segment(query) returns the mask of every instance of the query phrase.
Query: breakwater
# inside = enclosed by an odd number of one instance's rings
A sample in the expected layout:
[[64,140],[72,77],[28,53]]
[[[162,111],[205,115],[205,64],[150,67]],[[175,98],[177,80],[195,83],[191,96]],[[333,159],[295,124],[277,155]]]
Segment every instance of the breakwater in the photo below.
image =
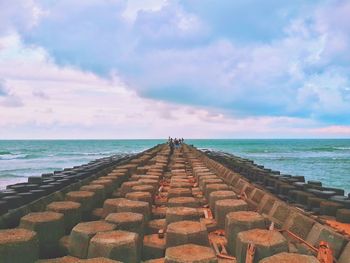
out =
[[[277,173],[256,165],[251,161],[236,157],[209,152],[205,154],[192,147],[185,145],[172,152],[167,145],[159,145],[140,154],[121,160],[104,160],[102,166],[91,172],[91,174],[41,199],[52,198],[51,200],[41,201],[41,205],[33,206],[39,199],[7,213],[0,217],[2,224],[6,229],[0,231],[0,262],[75,262],[234,262],[245,263],[248,256],[252,262],[310,262],[318,262],[316,258],[321,242],[328,242],[335,259],[340,263],[349,263],[350,243],[346,234],[338,233],[336,228],[329,227],[320,220],[316,214],[323,210],[309,212],[296,205],[287,204],[295,197],[287,192],[273,193],[277,180],[291,186],[302,181],[276,177]],[[10,213],[12,218],[18,218],[16,224],[9,220]],[[18,251],[28,251],[25,254]],[[275,184],[271,185],[271,178]]]

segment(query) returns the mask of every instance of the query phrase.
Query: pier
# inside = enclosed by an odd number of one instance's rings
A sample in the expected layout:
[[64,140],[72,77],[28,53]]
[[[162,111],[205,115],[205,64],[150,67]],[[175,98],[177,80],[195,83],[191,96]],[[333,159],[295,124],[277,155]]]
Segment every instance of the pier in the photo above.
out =
[[119,158],[115,156],[98,160],[82,166],[67,169],[38,177],[30,177],[26,183],[9,186],[7,190],[0,192],[0,263],[66,263],[70,262],[181,263],[199,262],[208,263],[273,263],[277,262],[292,263],[336,262],[341,263],[350,263],[350,201],[341,189],[323,187],[321,183],[313,181],[305,182],[305,177],[285,175],[256,164],[252,161],[228,154],[199,150],[192,146],[184,144],[173,150],[166,144],[161,144],[139,154]]

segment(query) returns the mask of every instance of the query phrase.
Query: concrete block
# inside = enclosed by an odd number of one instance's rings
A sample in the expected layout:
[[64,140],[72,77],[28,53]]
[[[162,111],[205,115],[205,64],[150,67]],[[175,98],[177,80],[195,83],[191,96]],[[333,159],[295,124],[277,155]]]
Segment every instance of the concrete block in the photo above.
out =
[[25,216],[21,218],[19,227],[22,228],[34,231],[37,233],[39,243],[39,247],[40,257],[45,258],[59,256],[57,252],[60,238],[64,236],[65,232],[64,222],[64,218],[63,214],[49,211],[47,212],[40,212],[30,213]]
[[164,219],[153,219],[148,222],[146,229],[146,233],[149,234],[154,234],[158,233],[159,230],[164,229],[165,231],[166,225],[166,220]]
[[158,234],[150,234],[152,235],[148,235],[144,236],[143,240],[142,259],[144,260],[160,258],[165,256],[165,244],[166,246],[165,238],[159,238]]
[[81,204],[81,208],[83,215],[83,216],[91,212],[94,208],[97,205],[98,201],[94,192],[86,191],[71,191],[73,192],[68,192],[66,195],[66,200],[69,201],[77,202]]
[[187,221],[182,221],[171,223],[167,226],[166,235],[166,246],[167,248],[175,246],[182,245],[187,243],[191,243],[205,246],[209,246],[208,234],[205,225],[199,222],[192,221],[186,220]]
[[199,202],[193,197],[177,197],[173,198],[169,198],[168,201],[167,206],[170,207],[187,207],[198,208],[199,206]]
[[47,210],[50,211],[59,213],[63,214],[63,217],[65,229],[65,233],[69,233],[74,226],[80,222],[82,217],[81,204],[77,202],[67,201],[59,201],[57,202],[53,202],[48,205],[47,206]]
[[108,195],[110,194],[114,191],[115,187],[115,182],[113,180],[109,179],[99,179],[95,180],[91,182],[90,181],[90,185],[103,185],[106,193]]
[[266,227],[265,220],[263,216],[258,213],[250,211],[241,211],[237,212],[231,212],[226,215],[225,224],[225,234],[227,241],[227,248],[231,255],[235,255],[236,240],[238,233],[249,230],[258,228],[261,229],[265,229]]
[[209,200],[209,196],[211,192],[223,190],[230,190],[229,186],[227,184],[223,183],[217,183],[215,184],[207,184],[205,187],[203,192],[205,197],[206,197],[208,201]]
[[142,237],[144,233],[145,224],[143,215],[139,213],[125,212],[122,212],[118,213],[112,213],[108,215],[105,219],[106,221],[110,223],[115,224],[118,230],[123,230],[137,233]]
[[118,204],[123,201],[128,200],[124,198],[113,198],[111,199],[107,199],[104,201],[103,208],[104,212],[104,216],[106,216],[111,213],[116,213],[117,211]]
[[288,244],[286,239],[278,231],[274,231],[259,229],[254,229],[245,231],[238,233],[236,243],[236,247],[235,251],[236,257],[238,263],[245,263],[248,244],[254,244],[256,249],[253,263],[258,263],[262,259],[272,256],[276,254],[284,252],[288,252]]
[[174,246],[176,247],[171,247],[166,249],[165,259],[164,263],[218,263],[218,260],[212,248],[206,246],[202,246],[194,244],[183,244],[185,245]]
[[0,230],[0,262],[5,263],[31,263],[36,261],[39,257],[39,245],[37,235],[34,231],[18,228],[20,229],[10,229]]
[[337,258],[338,258],[347,241],[344,235],[339,234],[333,231],[330,227],[324,226],[318,223],[315,223],[312,228],[306,239],[306,241],[317,247],[321,241],[325,241],[329,243],[330,246],[333,251],[333,255]]
[[197,209],[188,207],[171,207],[166,210],[166,223],[167,225],[171,223],[185,220],[198,221],[199,221],[200,217],[200,215]]
[[117,212],[128,212],[139,213],[143,215],[144,217],[145,222],[146,222],[150,219],[150,215],[151,213],[149,203],[141,201],[137,201],[129,200],[125,199],[127,200],[123,200],[117,204]]
[[297,254],[293,253],[289,253],[283,252],[263,259],[258,262],[261,263],[276,263],[280,262],[287,263],[319,263],[319,262],[314,256],[302,255]]
[[110,259],[117,260],[121,261],[125,263],[135,263],[140,262],[141,256],[141,242],[137,233],[119,230],[115,230],[117,231],[99,232],[91,239],[88,250],[88,258],[105,257]]
[[219,227],[224,228],[226,215],[230,212],[243,211],[247,211],[248,209],[248,205],[244,200],[232,199],[222,199],[224,200],[220,200],[216,201],[215,206],[215,218]]
[[80,188],[81,191],[85,191],[94,192],[95,194],[97,205],[98,205],[102,204],[106,197],[106,193],[105,189],[103,185],[96,184],[92,184],[90,185],[85,185]]
[[130,189],[134,192],[146,192],[150,193],[153,198],[154,195],[156,190],[157,189],[153,187],[155,186],[149,185],[137,185],[135,186],[134,186]]
[[349,263],[350,261],[350,242],[348,242],[344,248],[338,259],[338,263]]
[[313,226],[315,223],[315,221],[308,217],[302,215],[298,213],[291,213],[283,226],[283,228],[287,229],[290,231],[303,239],[306,239]]
[[147,192],[130,192],[125,195],[125,198],[130,200],[137,201],[141,201],[146,202],[150,205],[149,206],[151,210],[153,201],[151,193]]
[[49,259],[45,259],[36,261],[35,263],[77,263],[81,262],[78,258],[69,256],[64,256],[64,257]]
[[107,222],[101,221],[92,221],[90,222],[80,223],[73,228],[70,235],[69,250],[70,255],[77,257],[82,259],[87,258],[88,253],[88,249],[91,238],[98,232],[105,232],[114,230],[116,227],[116,225]]
[[138,181],[129,181],[122,183],[122,184],[120,188],[120,191],[122,196],[125,196],[125,194],[132,191],[132,187],[138,185],[142,185],[142,183]]
[[228,191],[224,190],[222,191],[215,191],[210,193],[209,198],[209,206],[210,208],[214,213],[215,209],[215,202],[219,200],[230,199],[237,199],[237,195],[232,191]]
[[109,259],[104,257],[99,257],[95,258],[87,259],[83,260],[79,260],[78,263],[123,263],[123,262],[116,260]]
[[159,185],[159,181],[158,180],[146,179],[140,179],[137,181],[143,185],[150,185],[154,187],[154,189],[158,189]]
[[169,189],[168,194],[168,199],[176,197],[192,197],[192,193],[191,189],[185,188],[171,188],[173,189]]

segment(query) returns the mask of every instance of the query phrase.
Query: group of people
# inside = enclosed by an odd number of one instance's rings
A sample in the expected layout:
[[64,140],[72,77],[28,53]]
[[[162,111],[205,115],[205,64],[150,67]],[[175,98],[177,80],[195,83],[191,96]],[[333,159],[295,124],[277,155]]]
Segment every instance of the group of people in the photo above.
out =
[[176,149],[180,147],[180,145],[184,143],[184,139],[183,138],[179,139],[181,138],[174,138],[174,139],[169,136],[168,141],[168,143],[172,151],[175,148]]

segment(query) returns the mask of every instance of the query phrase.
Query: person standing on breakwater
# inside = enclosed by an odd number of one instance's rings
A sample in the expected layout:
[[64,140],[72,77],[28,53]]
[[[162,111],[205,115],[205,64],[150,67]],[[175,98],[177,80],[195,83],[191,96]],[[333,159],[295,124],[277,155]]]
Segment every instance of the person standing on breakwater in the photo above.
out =
[[169,135],[168,143],[170,147],[170,151],[172,155],[174,148],[174,144],[173,140]]
[[180,143],[179,139],[176,138],[174,139],[175,149],[178,149],[180,144]]

